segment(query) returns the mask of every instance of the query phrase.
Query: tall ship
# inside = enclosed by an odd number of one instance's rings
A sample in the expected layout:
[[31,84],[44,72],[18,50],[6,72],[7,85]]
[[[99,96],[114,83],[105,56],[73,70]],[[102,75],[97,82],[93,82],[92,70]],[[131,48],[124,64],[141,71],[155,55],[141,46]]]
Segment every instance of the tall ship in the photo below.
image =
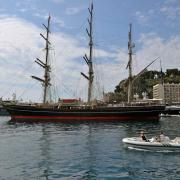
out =
[[51,75],[50,77],[51,67],[49,61],[49,56],[50,44],[49,40],[50,30],[50,17],[49,15],[47,27],[45,24],[44,26],[46,30],[46,36],[40,34],[46,42],[46,55],[45,62],[37,58],[35,62],[39,65],[44,69],[44,79],[32,75],[32,78],[42,83],[43,89],[43,103],[22,103],[4,102],[2,103],[4,107],[9,113],[11,117],[11,121],[22,122],[59,122],[94,121],[104,121],[108,122],[113,121],[135,121],[139,120],[148,121],[155,121],[159,119],[159,115],[164,111],[165,107],[163,104],[151,103],[137,103],[133,102],[132,87],[132,83],[133,79],[132,74],[132,49],[134,46],[131,39],[131,24],[130,26],[128,47],[129,53],[129,60],[127,66],[129,70],[128,87],[128,102],[124,104],[109,104],[104,102],[98,103],[94,103],[92,100],[92,90],[94,80],[93,61],[93,33],[92,29],[93,21],[93,4],[90,5],[89,12],[90,16],[88,20],[89,27],[87,30],[86,28],[89,39],[89,55],[86,55],[83,57],[88,67],[88,75],[81,73],[82,76],[87,79],[88,83],[88,98],[86,104],[77,99],[59,99],[58,102],[50,102],[48,98],[48,93],[51,86]]

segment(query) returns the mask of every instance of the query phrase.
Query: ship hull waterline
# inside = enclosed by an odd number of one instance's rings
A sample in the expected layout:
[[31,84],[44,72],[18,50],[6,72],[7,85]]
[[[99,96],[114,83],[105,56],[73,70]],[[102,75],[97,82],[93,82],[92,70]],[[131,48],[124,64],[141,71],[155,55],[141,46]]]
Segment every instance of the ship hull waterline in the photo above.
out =
[[109,108],[102,109],[98,109],[74,110],[58,110],[38,109],[31,107],[30,109],[26,109],[27,107],[20,108],[19,106],[18,108],[12,107],[6,107],[6,108],[9,113],[11,117],[11,121],[22,122],[73,122],[77,121],[81,122],[88,121],[92,122],[94,121],[99,122],[106,121],[104,122],[113,121],[158,121],[160,117],[159,115],[163,110],[162,108],[150,109],[146,108],[145,110],[141,109],[139,111],[136,107],[135,109],[131,108],[126,108],[125,110],[121,110],[124,108],[114,108],[114,110]]
[[130,121],[158,121],[159,119],[159,117],[155,116],[147,116],[149,117],[143,116],[145,117],[139,116],[132,116],[134,117],[128,116],[121,116],[117,117],[113,116],[109,117],[104,116],[100,117],[92,116],[87,117],[79,116],[78,117],[72,116],[66,116],[68,117],[60,116],[24,116],[11,116],[11,120],[9,121],[20,122],[105,122]]

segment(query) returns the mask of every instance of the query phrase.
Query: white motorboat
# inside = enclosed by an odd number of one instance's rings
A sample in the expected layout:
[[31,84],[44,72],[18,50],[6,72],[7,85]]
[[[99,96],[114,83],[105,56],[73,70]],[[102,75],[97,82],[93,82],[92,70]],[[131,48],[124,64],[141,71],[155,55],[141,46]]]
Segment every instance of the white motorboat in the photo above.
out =
[[170,140],[169,138],[166,139],[162,142],[158,142],[154,139],[156,138],[152,138],[147,141],[143,141],[141,137],[132,137],[128,138],[123,138],[122,140],[126,147],[140,150],[140,149],[154,151],[180,151],[180,137],[176,137],[174,140]]

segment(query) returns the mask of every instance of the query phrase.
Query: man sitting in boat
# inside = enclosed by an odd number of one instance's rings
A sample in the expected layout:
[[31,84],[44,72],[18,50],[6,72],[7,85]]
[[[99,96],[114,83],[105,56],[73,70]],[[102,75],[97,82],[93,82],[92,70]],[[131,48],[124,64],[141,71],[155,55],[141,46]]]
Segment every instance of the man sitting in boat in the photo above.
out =
[[143,141],[149,142],[147,141],[149,141],[146,137],[143,131],[141,131],[140,135]]
[[164,131],[161,131],[159,136],[160,142],[163,142],[165,140],[165,136],[163,132]]
[[169,142],[170,141],[169,137],[164,135],[163,131],[162,130],[159,136],[160,143],[161,142]]
[[155,137],[152,137],[150,140],[150,142],[154,142],[167,143],[170,141],[169,137],[164,135],[163,131],[162,131],[159,133],[161,134]]

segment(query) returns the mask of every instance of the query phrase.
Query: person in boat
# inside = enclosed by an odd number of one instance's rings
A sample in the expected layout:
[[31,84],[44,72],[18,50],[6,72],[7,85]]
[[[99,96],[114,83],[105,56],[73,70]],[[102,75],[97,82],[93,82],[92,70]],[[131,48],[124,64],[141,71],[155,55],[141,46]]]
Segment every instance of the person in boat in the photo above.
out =
[[149,142],[149,141],[146,137],[143,131],[141,131],[140,135],[143,141]]
[[163,132],[164,131],[161,131],[159,136],[160,142],[163,142],[165,140],[165,136]]
[[153,142],[161,142],[160,135],[158,135],[155,137],[155,141]]
[[169,137],[164,135],[163,131],[161,131],[159,137],[159,142],[169,142],[170,141]]

